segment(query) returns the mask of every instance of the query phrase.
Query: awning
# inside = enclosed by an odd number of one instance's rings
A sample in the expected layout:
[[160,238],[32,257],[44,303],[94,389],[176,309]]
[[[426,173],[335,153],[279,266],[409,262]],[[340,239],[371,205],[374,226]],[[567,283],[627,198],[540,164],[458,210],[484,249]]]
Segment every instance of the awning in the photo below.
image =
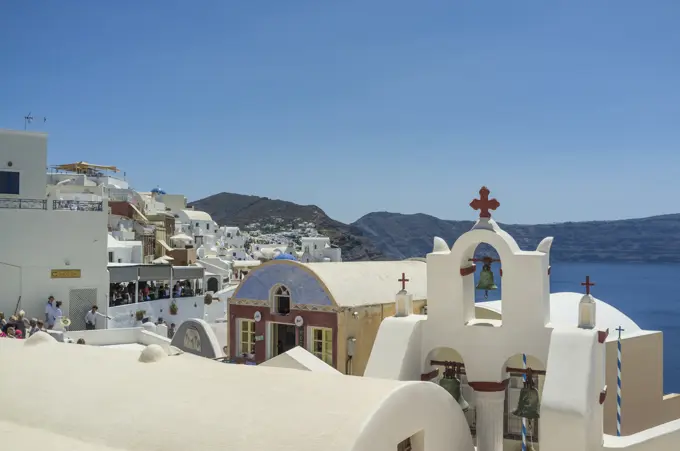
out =
[[165,280],[171,280],[171,265],[145,265],[139,267],[140,281]]
[[235,260],[237,261],[233,261],[233,267],[236,268],[246,268],[258,266],[262,263],[258,260]]
[[138,266],[110,266],[108,267],[110,283],[132,282],[137,280],[138,270]]
[[142,222],[147,223],[149,222],[147,218],[145,216],[134,204],[131,203],[129,204],[135,213],[141,217]]
[[198,266],[177,266],[173,268],[173,280],[199,279],[203,279],[205,272],[205,268]]
[[163,240],[157,240],[157,241],[165,251],[169,251],[167,252],[174,250]]
[[191,237],[183,233],[179,233],[170,237],[171,240],[190,241],[191,241],[195,240]]

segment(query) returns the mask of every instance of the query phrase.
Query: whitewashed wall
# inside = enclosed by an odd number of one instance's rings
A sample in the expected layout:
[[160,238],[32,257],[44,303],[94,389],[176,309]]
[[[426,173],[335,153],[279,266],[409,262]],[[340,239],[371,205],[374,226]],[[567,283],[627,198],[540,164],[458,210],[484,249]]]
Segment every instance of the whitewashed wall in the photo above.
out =
[[176,298],[174,300],[178,307],[178,311],[176,315],[170,315],[171,299],[164,299],[142,302],[135,304],[130,304],[108,308],[108,314],[112,319],[108,321],[108,328],[123,328],[138,327],[141,323],[135,317],[136,312],[141,309],[146,311],[145,316],[155,323],[160,317],[168,324],[175,323],[177,327],[185,320],[194,318],[203,319],[209,323],[213,323],[226,317],[226,301],[214,302],[209,306],[205,305],[203,296],[195,296],[197,297]]

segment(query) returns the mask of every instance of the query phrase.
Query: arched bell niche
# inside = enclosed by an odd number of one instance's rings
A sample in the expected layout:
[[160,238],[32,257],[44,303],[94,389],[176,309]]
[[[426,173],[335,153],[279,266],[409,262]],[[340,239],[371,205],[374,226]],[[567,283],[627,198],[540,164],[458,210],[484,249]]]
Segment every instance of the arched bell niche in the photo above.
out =
[[[461,254],[459,271],[462,278],[463,298],[465,303],[471,302],[475,304],[479,302],[492,301],[500,301],[502,297],[503,265],[503,260],[497,247],[486,241],[478,241],[470,244]],[[478,319],[477,306],[472,311],[472,318],[467,323],[468,325],[502,327],[502,318],[499,314],[495,319],[485,315]]]
[[[441,386],[453,395],[452,391],[459,385],[461,398],[455,399],[461,407],[470,427],[470,431],[474,441],[476,426],[476,418],[474,406],[474,391],[468,384],[464,360],[460,352],[450,347],[443,346],[432,349],[427,355],[423,367],[429,371],[430,381]],[[454,378],[458,380],[453,381]]]
[[[514,354],[505,361],[503,370],[507,371],[508,379],[505,401],[504,430],[504,439],[521,443],[523,425],[526,432],[527,444],[531,443],[537,446],[540,433],[540,418],[522,418],[521,414],[528,411],[532,412],[535,408],[540,416],[540,404],[545,375],[546,366],[539,358],[528,354]],[[533,388],[525,388],[525,377],[530,377],[532,382],[530,386],[534,387],[538,394],[538,402],[534,405],[532,401],[534,396],[527,392]]]

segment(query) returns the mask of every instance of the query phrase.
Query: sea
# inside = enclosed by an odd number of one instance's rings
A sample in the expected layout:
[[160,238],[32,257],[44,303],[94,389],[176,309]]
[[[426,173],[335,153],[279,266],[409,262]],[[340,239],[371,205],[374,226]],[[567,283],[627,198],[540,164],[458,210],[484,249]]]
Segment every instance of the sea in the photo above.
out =
[[[591,295],[615,307],[629,317],[644,330],[663,331],[664,367],[664,393],[680,393],[680,288],[675,286],[675,281],[680,281],[680,264],[612,263],[551,263],[551,292],[572,292],[585,293],[584,288],[581,284],[587,275],[595,285],[591,289]],[[501,299],[502,288],[499,281],[497,268],[494,267],[495,280],[501,290],[489,292],[489,300]],[[484,301],[484,292],[478,291],[476,301]]]

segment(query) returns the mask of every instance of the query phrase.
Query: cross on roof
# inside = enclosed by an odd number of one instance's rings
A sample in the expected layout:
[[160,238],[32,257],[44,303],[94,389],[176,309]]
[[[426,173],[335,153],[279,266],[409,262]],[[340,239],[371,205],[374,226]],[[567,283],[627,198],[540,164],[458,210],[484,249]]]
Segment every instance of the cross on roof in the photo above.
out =
[[622,338],[621,337],[621,333],[625,330],[620,326],[616,329],[614,330],[618,331],[618,339]]
[[595,283],[591,283],[590,281],[590,277],[588,276],[586,276],[586,281],[581,283],[581,285],[586,287],[586,294],[589,295],[590,293],[590,288],[591,286],[595,286]]
[[473,210],[479,210],[480,212],[479,218],[491,218],[491,214],[488,210],[495,210],[501,205],[495,198],[491,199],[488,197],[490,193],[489,189],[484,186],[479,190],[480,199],[475,199],[469,204]]
[[398,279],[399,283],[400,281],[402,285],[402,290],[405,290],[406,282],[409,282],[410,280],[405,278],[405,273],[402,273],[401,279]]

